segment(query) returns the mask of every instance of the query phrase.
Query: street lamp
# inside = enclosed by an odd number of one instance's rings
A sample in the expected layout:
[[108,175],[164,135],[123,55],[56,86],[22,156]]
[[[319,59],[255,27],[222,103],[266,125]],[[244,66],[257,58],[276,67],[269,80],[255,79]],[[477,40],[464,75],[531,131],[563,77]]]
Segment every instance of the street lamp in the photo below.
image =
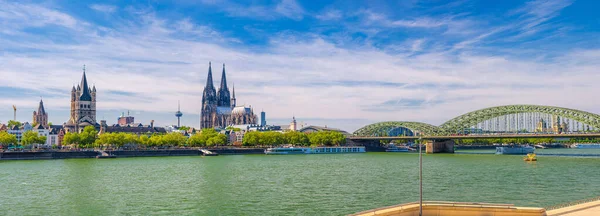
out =
[[423,193],[423,189],[422,182],[423,184],[422,177],[422,136],[423,135],[419,134],[419,191],[420,195],[419,200],[419,216],[422,216],[422,211]]

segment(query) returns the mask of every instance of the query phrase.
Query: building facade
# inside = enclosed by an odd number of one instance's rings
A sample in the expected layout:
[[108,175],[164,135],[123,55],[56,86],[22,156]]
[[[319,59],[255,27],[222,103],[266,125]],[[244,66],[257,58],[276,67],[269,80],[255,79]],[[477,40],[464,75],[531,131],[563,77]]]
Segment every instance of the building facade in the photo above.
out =
[[251,124],[256,124],[257,120],[257,116],[253,113],[253,109],[250,107],[240,106],[236,106],[235,87],[233,87],[231,95],[227,85],[225,69],[225,64],[223,67],[221,82],[218,91],[214,88],[212,77],[212,70],[210,62],[209,67],[207,81],[206,85],[203,91],[201,117],[201,128],[224,128],[230,125]]
[[64,125],[65,130],[68,132],[81,132],[87,126],[95,126],[98,130],[99,126],[96,120],[96,89],[94,85],[92,89],[88,85],[84,66],[81,82],[77,87],[73,86],[71,93],[71,107],[70,118]]
[[129,110],[128,112],[128,114],[126,117],[123,112],[122,115],[118,118],[117,122],[120,126],[124,126],[129,125],[134,123],[134,117],[129,114]]
[[33,125],[41,125],[46,128],[48,128],[48,115],[45,111],[45,109],[43,105],[43,101],[41,99],[38,108],[38,110],[33,112]]

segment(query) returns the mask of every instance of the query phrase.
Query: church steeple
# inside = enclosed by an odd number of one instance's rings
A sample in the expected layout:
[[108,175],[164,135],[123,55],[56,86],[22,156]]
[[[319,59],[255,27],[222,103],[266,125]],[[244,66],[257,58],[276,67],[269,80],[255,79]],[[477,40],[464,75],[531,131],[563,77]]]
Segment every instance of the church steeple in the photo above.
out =
[[40,114],[44,114],[46,113],[44,107],[42,98],[39,103],[39,105],[37,113]]
[[92,99],[89,91],[90,91],[89,87],[88,87],[86,75],[85,70],[85,64],[83,67],[83,73],[81,82],[80,87],[81,85],[81,90],[80,101],[91,101]]
[[235,90],[235,86],[233,83],[232,87],[232,91],[231,106],[233,108],[237,107],[236,106]]
[[211,62],[209,62],[209,69],[208,73],[207,82],[205,88],[206,89],[214,89],[212,77],[212,75]]
[[228,89],[227,84],[225,70],[225,64],[223,64],[222,76],[219,90],[220,92],[223,89]]
[[223,64],[223,69],[222,73],[221,82],[219,89],[217,93],[217,105],[220,106],[229,107],[231,106],[230,102],[231,103],[230,93],[227,86],[226,76],[225,69],[225,64]]

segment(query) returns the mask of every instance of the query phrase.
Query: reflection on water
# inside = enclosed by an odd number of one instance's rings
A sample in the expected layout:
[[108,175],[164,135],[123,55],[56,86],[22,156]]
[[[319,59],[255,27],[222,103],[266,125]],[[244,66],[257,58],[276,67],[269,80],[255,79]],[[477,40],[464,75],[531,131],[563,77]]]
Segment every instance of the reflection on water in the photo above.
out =
[[[27,161],[0,161],[0,211],[8,215],[37,215],[42,212],[48,215],[144,215],[151,214],[174,215],[343,215],[373,208],[418,200],[418,155],[413,153],[367,153],[363,154],[329,155],[251,155],[204,157],[161,157],[112,159],[108,160],[84,159]],[[437,154],[424,156],[424,200],[465,201],[511,203],[522,206],[547,206],[600,195],[600,173],[598,169],[600,158],[552,157],[540,157],[538,162],[524,162],[521,156],[482,154]],[[535,152],[574,152],[578,149],[546,149]],[[595,152],[600,153],[597,149],[584,149],[585,153]]]

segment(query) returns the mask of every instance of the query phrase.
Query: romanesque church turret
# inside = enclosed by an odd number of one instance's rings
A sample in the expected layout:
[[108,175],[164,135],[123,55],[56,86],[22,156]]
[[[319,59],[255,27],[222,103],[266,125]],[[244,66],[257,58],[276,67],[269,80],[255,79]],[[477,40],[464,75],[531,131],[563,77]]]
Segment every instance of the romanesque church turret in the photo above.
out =
[[96,121],[96,89],[94,85],[92,88],[89,87],[86,76],[85,67],[84,65],[83,72],[81,83],[77,87],[73,86],[71,93],[71,108],[70,119],[66,122],[64,126],[68,132],[78,132],[82,131],[84,127],[89,126],[99,127]]
[[35,126],[39,124],[45,128],[48,128],[48,115],[45,110],[42,99],[40,100],[38,108],[38,110],[33,112],[33,125]]
[[209,62],[209,68],[207,82],[203,92],[201,118],[201,128],[212,128],[216,127],[223,128],[233,124],[256,124],[257,118],[252,109],[243,106],[241,107],[236,107],[235,89],[232,96],[227,86],[227,82],[225,69],[225,65],[223,65],[222,75],[219,90],[216,92],[213,85],[211,64]]

